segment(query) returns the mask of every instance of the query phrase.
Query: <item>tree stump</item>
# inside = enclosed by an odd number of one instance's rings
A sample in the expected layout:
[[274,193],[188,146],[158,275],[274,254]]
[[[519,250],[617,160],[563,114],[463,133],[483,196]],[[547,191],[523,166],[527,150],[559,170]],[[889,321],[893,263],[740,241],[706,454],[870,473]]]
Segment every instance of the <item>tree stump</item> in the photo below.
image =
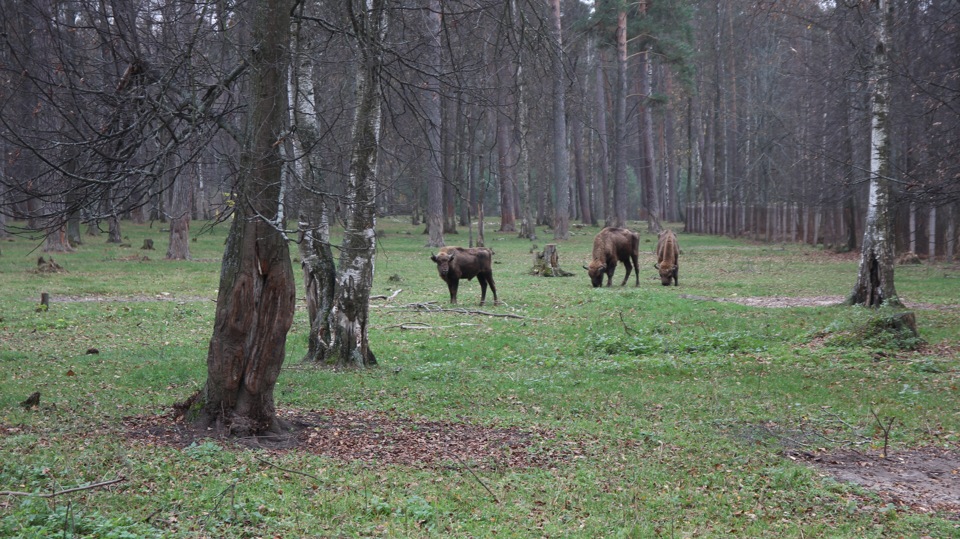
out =
[[57,263],[51,258],[47,260],[39,256],[37,264],[37,272],[42,273],[54,273],[65,272],[64,268]]
[[50,297],[48,292],[41,292],[41,299],[39,304],[37,307],[37,312],[45,312],[49,310]]
[[154,243],[152,239],[148,238],[144,239],[143,244],[141,248],[141,250],[154,250]]
[[573,273],[567,272],[561,269],[558,262],[559,257],[556,244],[546,244],[543,252],[534,254],[532,274],[546,277],[563,277],[575,275]]
[[915,337],[919,337],[915,315],[912,311],[906,311],[897,313],[886,318],[882,319],[881,323],[887,328],[898,333],[907,333]]
[[911,251],[902,254],[898,257],[897,262],[898,265],[917,265],[922,263],[921,260],[917,254]]

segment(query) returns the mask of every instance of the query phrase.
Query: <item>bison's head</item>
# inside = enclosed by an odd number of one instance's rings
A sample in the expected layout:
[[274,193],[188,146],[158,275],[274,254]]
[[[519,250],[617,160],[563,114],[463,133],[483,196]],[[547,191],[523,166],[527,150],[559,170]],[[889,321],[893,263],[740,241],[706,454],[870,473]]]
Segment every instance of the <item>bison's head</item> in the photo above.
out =
[[592,286],[595,288],[602,286],[604,276],[607,266],[598,260],[593,260],[589,266],[582,266],[586,269],[591,280]]
[[676,265],[664,263],[657,266],[659,273],[662,286],[670,286],[673,276],[676,271]]
[[450,271],[451,265],[455,256],[453,252],[442,251],[438,254],[431,256],[431,260],[437,264],[437,268],[441,277],[446,277]]

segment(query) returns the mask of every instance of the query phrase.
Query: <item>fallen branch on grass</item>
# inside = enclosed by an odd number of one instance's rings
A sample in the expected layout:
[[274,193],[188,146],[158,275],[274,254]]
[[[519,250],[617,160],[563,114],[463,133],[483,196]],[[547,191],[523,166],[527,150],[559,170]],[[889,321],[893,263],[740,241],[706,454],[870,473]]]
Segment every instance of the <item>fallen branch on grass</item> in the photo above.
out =
[[404,323],[385,327],[385,329],[398,328],[404,330],[418,330],[441,329],[447,329],[457,327],[474,326],[477,324],[466,323],[462,323],[450,326],[431,326],[427,324],[418,322],[412,322],[408,323]]
[[[510,313],[496,313],[480,310],[470,310],[462,308],[456,308],[446,309],[441,307],[434,302],[427,302],[425,303],[412,303],[397,307],[399,309],[405,309],[420,310],[434,312],[450,312],[464,314],[485,316],[518,319],[529,319],[526,317]],[[536,321],[541,319],[532,319]]]
[[398,289],[389,296],[383,295],[372,296],[368,299],[373,300],[378,300],[382,299],[388,301],[392,300],[394,298],[400,293],[402,292],[402,289]]
[[84,486],[67,489],[50,493],[36,493],[12,491],[0,491],[0,495],[7,496],[23,496],[47,498],[53,498],[60,495],[74,492],[94,489],[119,483],[125,481],[126,477],[120,477],[113,480],[96,483]]

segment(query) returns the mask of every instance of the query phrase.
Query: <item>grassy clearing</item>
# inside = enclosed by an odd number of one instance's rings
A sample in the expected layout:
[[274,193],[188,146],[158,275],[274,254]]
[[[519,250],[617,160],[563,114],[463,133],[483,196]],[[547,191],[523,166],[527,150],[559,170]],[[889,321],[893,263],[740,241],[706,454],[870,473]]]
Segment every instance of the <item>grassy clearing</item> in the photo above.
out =
[[[419,224],[383,218],[374,294],[398,296],[373,302],[371,341],[382,367],[363,373],[333,373],[302,365],[308,324],[301,302],[288,342],[288,360],[275,392],[280,408],[386,411],[397,416],[552,431],[551,449],[576,448],[572,455],[549,468],[509,469],[459,463],[435,469],[340,461],[296,451],[258,452],[209,441],[180,450],[127,438],[122,418],[162,413],[203,384],[225,226],[199,235],[191,246],[194,262],[164,262],[162,247],[139,260],[144,237],[166,244],[158,229],[124,223],[131,249],[114,246],[92,237],[77,253],[54,256],[69,273],[35,274],[37,240],[22,238],[0,244],[0,383],[0,490],[45,493],[124,476],[121,485],[46,498],[0,497],[0,537],[305,537],[328,536],[444,537],[730,537],[820,537],[953,536],[958,526],[946,513],[921,514],[888,503],[867,491],[835,482],[782,455],[787,447],[813,451],[853,444],[861,450],[882,448],[883,437],[871,413],[898,418],[890,438],[892,450],[929,446],[959,449],[958,376],[960,269],[941,265],[897,268],[897,288],[903,299],[936,307],[915,310],[925,347],[905,352],[888,340],[857,337],[868,312],[838,307],[758,308],[685,297],[844,296],[855,281],[857,260],[795,245],[759,245],[715,237],[681,235],[680,287],[661,287],[653,267],[654,236],[641,236],[641,287],[592,289],[583,271],[597,227],[581,229],[559,247],[561,265],[577,277],[548,279],[531,276],[531,243],[488,231],[488,244],[496,250],[494,274],[503,305],[482,310],[523,317],[514,319],[412,309],[409,304],[432,302],[447,307],[447,289],[436,273]],[[473,281],[460,285],[460,307],[478,310],[479,286]],[[42,392],[40,409],[24,410],[17,404],[33,391]],[[50,311],[37,311],[41,291],[52,295]],[[465,231],[447,243],[467,243]]]

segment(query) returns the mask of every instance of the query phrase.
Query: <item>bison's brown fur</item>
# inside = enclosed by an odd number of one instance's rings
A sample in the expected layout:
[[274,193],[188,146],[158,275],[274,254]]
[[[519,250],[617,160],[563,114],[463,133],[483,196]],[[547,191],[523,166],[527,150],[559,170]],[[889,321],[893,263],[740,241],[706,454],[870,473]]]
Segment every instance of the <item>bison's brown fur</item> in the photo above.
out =
[[639,242],[639,235],[627,229],[608,227],[601,230],[594,239],[592,258],[589,266],[585,266],[594,288],[601,286],[603,282],[603,275],[607,276],[607,287],[611,286],[612,278],[619,260],[626,267],[626,274],[621,286],[625,285],[633,269],[637,286],[639,285],[638,266]]
[[492,249],[479,247],[478,248],[442,247],[436,255],[431,255],[431,259],[437,264],[438,273],[448,286],[452,304],[457,304],[457,293],[460,279],[470,280],[476,276],[481,287],[481,297],[480,306],[484,305],[488,283],[494,297],[494,303],[499,304],[497,293],[492,273],[492,257],[494,253]]
[[669,286],[672,282],[678,287],[678,265],[679,249],[677,239],[675,233],[670,230],[663,230],[659,236],[656,250],[657,258],[657,262],[655,266],[659,271],[661,282],[663,286]]

